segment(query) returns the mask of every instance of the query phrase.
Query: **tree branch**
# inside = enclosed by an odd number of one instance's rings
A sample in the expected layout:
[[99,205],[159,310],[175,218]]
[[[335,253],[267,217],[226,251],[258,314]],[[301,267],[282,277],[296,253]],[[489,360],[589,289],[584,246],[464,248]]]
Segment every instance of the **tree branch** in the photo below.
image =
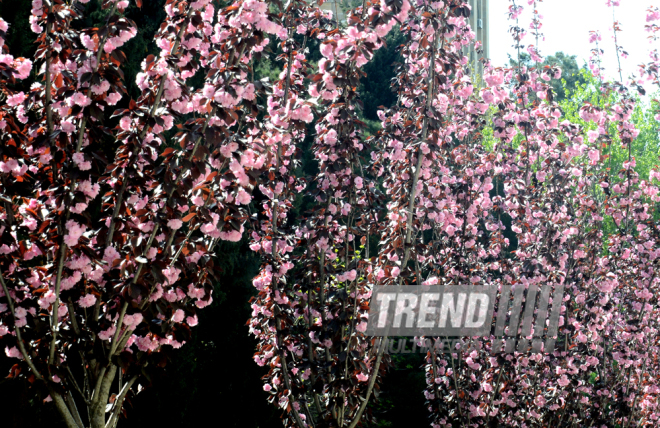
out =
[[[14,323],[14,329],[16,334],[17,342],[18,347],[24,359],[35,376],[38,380],[43,380],[42,376],[35,366],[26,349],[23,341],[21,332],[20,327],[17,327]],[[2,272],[0,272],[0,283],[7,298],[9,307],[13,318],[16,324],[17,319],[15,313],[15,308],[14,303],[12,299],[3,277]]]
[[[60,248],[60,257],[58,261],[58,265],[55,288],[55,301],[52,306],[51,324],[52,336],[49,352],[49,364],[54,364],[55,352],[58,329],[59,315],[60,291],[64,262],[68,247],[64,242],[64,231],[62,231],[62,242]],[[71,313],[70,316],[74,316]]]
[[[106,237],[106,247],[111,245],[114,232],[116,219],[119,213],[128,181],[126,177],[124,177],[121,188],[117,194],[117,199],[110,222],[108,229],[108,233]],[[150,117],[153,117],[160,106],[160,104],[165,87],[167,76],[163,75],[161,78],[158,90],[150,113]],[[186,17],[181,23],[181,26],[174,45],[171,52],[175,52],[174,56],[178,57],[179,53],[178,51],[182,37],[186,28],[186,21],[192,11],[192,8],[190,8]],[[140,132],[136,146],[131,155],[131,159],[129,160],[129,164],[133,162],[139,151],[141,142],[148,132],[148,127],[144,126]]]
[[[417,161],[411,186],[406,229],[404,258],[401,267],[401,272],[405,269],[410,257],[410,249],[412,233],[412,224],[414,215],[417,186],[422,165],[423,154],[420,146],[417,151]],[[420,142],[425,142],[428,136],[428,112],[432,104],[432,99],[434,91],[435,75],[435,55],[437,38],[434,38],[431,51],[429,78],[428,77],[426,107],[423,122],[422,136]],[[403,275],[401,275],[400,284],[403,282]]]
[[[52,86],[50,67],[51,63],[50,55],[53,51],[47,48],[45,51],[46,60],[45,69],[45,103],[44,107],[46,112],[47,120],[47,125],[48,139],[50,139],[54,129],[53,124],[51,103],[52,103],[51,85]],[[52,29],[52,24],[50,21],[50,17],[53,7],[51,2],[48,11],[48,22],[44,40],[47,45]]]
[[66,397],[64,400],[73,418],[76,423],[80,428],[84,428],[84,424],[81,418],[76,405],[73,397],[70,390],[66,390]]
[[111,364],[108,370],[104,370],[104,376],[100,378],[101,382],[98,391],[98,395],[95,396],[90,411],[90,417],[93,427],[105,427],[105,405],[107,404],[108,400],[109,391],[114,380],[117,368],[114,364]]
[[367,406],[369,402],[370,397],[373,390],[380,366],[382,358],[384,352],[388,341],[388,337],[382,337],[381,340],[375,362],[373,372],[370,378],[369,383],[365,397],[356,414],[348,428],[355,428],[359,422],[363,413]]
[[115,402],[114,402],[111,416],[105,426],[107,428],[115,428],[118,422],[118,418],[122,408],[125,397],[128,392],[131,388],[134,383],[137,379],[138,375],[135,375],[124,385],[119,394],[115,399]]
[[76,420],[71,413],[70,410],[62,396],[51,388],[49,388],[50,395],[54,402],[56,407],[63,418],[68,428],[84,428],[81,426],[79,426]]
[[[98,47],[98,51],[96,57],[96,64],[93,70],[95,74],[98,70],[100,64],[101,56],[104,50],[103,48],[108,37],[110,33],[109,31],[105,31],[104,35],[102,37],[99,42]],[[76,153],[80,152],[82,145],[87,122],[87,116],[83,116],[81,120],[76,151]],[[117,4],[116,1],[113,5],[106,21],[106,27],[114,14],[116,10]],[[86,94],[90,94],[89,93],[91,86],[86,89]]]

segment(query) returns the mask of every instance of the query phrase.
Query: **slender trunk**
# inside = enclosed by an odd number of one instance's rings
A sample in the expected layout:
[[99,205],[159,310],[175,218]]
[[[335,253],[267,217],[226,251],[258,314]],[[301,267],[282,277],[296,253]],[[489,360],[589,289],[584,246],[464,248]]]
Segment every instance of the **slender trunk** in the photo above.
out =
[[[409,196],[410,197],[406,227],[405,246],[404,258],[401,267],[401,273],[405,270],[410,257],[410,248],[412,241],[412,226],[415,207],[417,187],[422,166],[423,154],[420,146],[417,151],[417,159]],[[420,141],[421,143],[425,142],[428,136],[428,112],[432,104],[432,100],[434,92],[435,76],[435,56],[437,37],[434,37],[432,44],[430,63],[429,77],[427,85],[427,96],[425,112],[423,123],[422,135]],[[402,275],[400,284],[401,285],[403,279]]]
[[114,364],[111,364],[109,368],[103,372],[103,377],[99,379],[100,383],[99,393],[95,400],[89,408],[90,428],[105,428],[106,424],[105,417],[105,409],[108,402],[109,392],[114,380],[117,368]]
[[[50,139],[54,129],[52,115],[52,96],[51,91],[52,81],[50,68],[51,64],[51,59],[52,49],[46,49],[45,80],[45,103],[44,107],[46,112],[48,138]],[[47,25],[45,37],[45,43],[48,43],[50,33],[51,33],[53,24],[50,22]],[[48,10],[49,20],[52,13],[52,4]]]

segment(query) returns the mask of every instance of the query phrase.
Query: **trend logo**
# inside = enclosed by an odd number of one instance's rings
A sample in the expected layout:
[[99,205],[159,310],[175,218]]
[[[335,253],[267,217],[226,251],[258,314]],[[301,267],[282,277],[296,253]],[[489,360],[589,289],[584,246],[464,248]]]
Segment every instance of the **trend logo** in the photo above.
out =
[[[492,353],[537,352],[551,353],[555,347],[560,311],[564,290],[563,284],[556,286],[552,295],[552,307],[549,311],[550,296],[553,286],[540,287],[531,283],[527,289],[521,282],[512,286],[503,286],[499,293],[498,313],[493,317],[498,291],[495,287],[467,285],[447,286],[442,285],[426,286],[375,286],[372,293],[369,318],[366,334],[376,337],[437,337],[446,339],[460,337],[480,337],[492,339]],[[452,348],[440,346],[438,352],[450,352]]]

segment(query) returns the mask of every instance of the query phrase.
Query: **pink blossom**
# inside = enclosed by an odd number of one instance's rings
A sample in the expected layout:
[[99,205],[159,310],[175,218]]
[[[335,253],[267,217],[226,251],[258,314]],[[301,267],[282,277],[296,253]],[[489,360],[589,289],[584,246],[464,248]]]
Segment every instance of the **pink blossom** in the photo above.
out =
[[6,104],[10,106],[16,106],[23,103],[23,102],[26,98],[26,96],[23,91],[15,94],[8,97],[7,96]]
[[232,230],[230,231],[224,232],[220,232],[219,234],[219,238],[223,240],[226,240],[232,242],[236,242],[240,241],[242,237],[242,233],[236,230]]
[[330,145],[334,145],[337,141],[337,132],[333,129],[331,129],[325,134],[324,139],[325,143]]
[[91,162],[86,160],[85,157],[86,156],[82,153],[78,152],[79,153],[74,153],[72,157],[75,164],[77,165],[79,169],[83,171],[91,169]]
[[96,302],[97,299],[95,295],[91,294],[86,294],[78,300],[78,303],[81,307],[86,308],[93,306]]
[[85,95],[81,93],[75,93],[73,97],[72,98],[73,103],[82,107],[85,107],[90,105],[92,100]]
[[192,316],[190,316],[186,318],[186,323],[191,327],[196,327],[194,326],[198,325],[198,319],[196,315]]
[[185,318],[185,314],[183,310],[179,309],[177,309],[172,317],[172,320],[177,323],[181,323],[184,319]]
[[118,253],[114,247],[108,246],[104,251],[104,255],[103,259],[109,264],[112,265],[114,260],[118,259],[120,258],[120,254]]
[[118,101],[122,98],[122,95],[120,93],[114,92],[113,92],[106,97],[106,103],[109,105],[116,105]]
[[241,188],[238,192],[236,198],[236,203],[241,204],[245,205],[249,204],[252,199],[251,195]]
[[103,51],[108,54],[113,52],[116,48],[116,47],[114,44],[112,39],[108,39],[105,43],[103,47]]
[[179,278],[179,276],[181,272],[181,270],[173,267],[164,268],[162,272],[166,279],[168,280],[169,284],[174,284]]
[[591,33],[590,31],[589,43],[592,43],[603,40],[600,34],[600,33],[593,31]]
[[116,327],[117,326],[113,325],[111,327],[106,330],[102,331],[98,334],[99,339],[106,341],[111,340],[111,339],[116,331]]
[[156,256],[158,252],[158,249],[154,247],[152,247],[147,251],[146,258],[150,260],[153,260]]
[[81,43],[82,43],[84,47],[91,51],[95,51],[96,49],[96,42],[88,35],[84,33],[83,32],[80,36]]
[[167,225],[170,229],[177,230],[181,228],[183,223],[181,220],[177,219],[172,219],[168,221]]
[[484,79],[489,86],[494,86],[501,85],[504,81],[504,75],[503,71],[499,70],[501,71],[495,71],[490,74],[484,76]]
[[102,80],[100,84],[91,86],[91,92],[96,95],[104,94],[106,92],[110,89],[110,84],[107,80]]
[[330,43],[323,43],[320,48],[320,51],[323,56],[329,59],[333,59],[334,58],[333,49],[333,45]]
[[86,230],[86,226],[80,224],[73,220],[68,220],[66,223],[66,227],[67,233],[64,237],[64,243],[70,247],[77,246],[79,239]]
[[124,316],[123,323],[126,326],[130,329],[133,330],[143,321],[143,315],[139,312],[132,314],[127,314]]
[[82,275],[80,271],[75,271],[70,275],[68,276],[63,278],[61,282],[61,287],[63,290],[67,290],[71,289],[82,279]]
[[[23,256],[24,260],[30,260],[35,257],[37,257],[44,254],[42,252],[37,245],[32,245],[29,250],[25,252]],[[32,230],[36,229],[36,221],[33,220],[28,226],[29,229]],[[25,225],[25,220],[24,223]]]
[[40,163],[45,164],[49,163],[52,158],[52,157],[49,153],[45,153],[40,155],[39,160]]
[[205,295],[206,294],[204,288],[196,288],[191,283],[188,287],[188,296],[191,298],[202,299]]
[[483,99],[485,103],[490,104],[492,104],[494,101],[494,96],[492,92],[487,90],[482,90],[482,92],[481,94]]
[[131,120],[130,116],[124,116],[120,121],[120,128],[125,131],[129,131],[131,126]]
[[78,190],[82,191],[85,195],[92,199],[96,198],[100,190],[100,187],[98,183],[92,184],[90,180],[85,180],[78,183]]
[[8,347],[5,348],[5,354],[6,354],[8,358],[12,358],[23,359],[23,358],[20,351],[19,351],[15,346],[10,348]]
[[55,293],[53,290],[49,290],[36,302],[38,303],[40,308],[47,309],[52,305],[56,298]]

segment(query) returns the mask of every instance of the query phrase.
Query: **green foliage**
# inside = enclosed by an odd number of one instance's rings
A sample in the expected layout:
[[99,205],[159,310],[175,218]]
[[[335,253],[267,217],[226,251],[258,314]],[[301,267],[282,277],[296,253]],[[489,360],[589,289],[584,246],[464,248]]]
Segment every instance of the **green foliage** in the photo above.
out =
[[575,55],[567,55],[562,52],[558,52],[554,55],[548,56],[542,65],[559,65],[562,70],[562,77],[560,81],[554,80],[551,83],[554,91],[557,95],[557,99],[560,101],[566,99],[572,91],[573,91],[577,88],[579,84],[584,84],[586,80],[583,75],[583,72],[586,71],[586,66],[579,67]]
[[[625,162],[634,157],[636,165],[634,169],[639,175],[641,180],[648,180],[650,171],[660,165],[660,123],[655,119],[653,107],[649,99],[657,98],[660,94],[656,94],[643,98],[636,94],[636,105],[631,117],[632,122],[639,133],[629,148],[622,146],[615,125],[611,125],[607,135],[613,136],[611,143],[602,143],[600,148],[605,167],[609,168],[610,184],[622,180],[619,176]],[[579,115],[581,106],[588,104],[601,108],[616,103],[618,95],[613,91],[606,95],[601,89],[601,82],[585,68],[580,68],[570,81],[562,78],[562,87],[566,98],[558,98],[562,113],[560,120],[567,120],[582,127],[586,130],[595,130],[597,126],[592,122],[585,122]],[[488,150],[492,150],[497,140],[493,135],[493,129],[490,125],[481,130],[482,143]],[[605,236],[609,236],[616,228],[613,220],[607,216],[604,218]],[[513,144],[516,148],[524,139],[523,135],[519,134],[514,139]],[[492,123],[493,110],[488,112],[486,123]],[[567,63],[566,56],[560,52],[555,57]],[[604,198],[604,193],[600,187],[595,187],[594,191]],[[516,246],[512,236],[505,234],[512,242],[511,250]],[[657,209],[654,215],[656,219],[660,218],[660,213]],[[508,229],[507,219],[503,219]],[[606,241],[603,246],[606,250]]]
[[134,2],[130,2],[130,5],[126,12],[126,16],[137,23],[138,35],[121,48],[128,60],[126,64],[123,68],[127,84],[127,88],[131,97],[136,98],[140,95],[140,91],[135,82],[135,78],[140,69],[140,65],[143,59],[150,54],[155,54],[158,49],[155,44],[154,36],[165,17],[165,13],[164,8],[165,0],[153,0],[143,2],[142,9],[136,7]]
[[[624,164],[630,157],[635,159],[635,170],[639,175],[641,180],[648,180],[650,170],[659,165],[660,145],[659,123],[654,117],[653,109],[648,99],[640,98],[637,94],[637,102],[631,118],[633,123],[639,134],[630,147],[623,147],[614,126],[609,129],[609,135],[615,136],[610,144],[604,144],[601,149],[601,153],[608,157],[605,161],[609,170],[610,182],[619,181],[619,173],[622,169]],[[616,101],[616,94],[612,93],[606,98],[600,89],[600,82],[589,72],[583,69],[580,74],[584,80],[584,84],[578,84],[575,90],[570,94],[570,98],[559,103],[567,119],[589,129],[595,129],[595,125],[591,123],[586,123],[579,116],[579,109],[585,102],[599,107],[603,107]],[[605,235],[607,236],[615,231],[616,227],[612,218],[605,217]],[[660,216],[656,209],[656,219]],[[659,94],[655,94],[656,99]]]
[[377,112],[380,106],[391,107],[396,103],[397,99],[396,93],[392,91],[391,84],[396,72],[396,63],[401,62],[402,58],[398,50],[399,46],[404,43],[404,35],[399,31],[397,27],[390,32],[385,38],[386,46],[384,46],[375,53],[373,59],[363,67],[366,76],[362,78],[359,90],[364,107],[363,113],[365,118],[372,121],[378,121]]
[[11,54],[16,57],[23,57],[30,58],[34,55],[37,45],[34,43],[36,36],[30,29],[29,19],[31,7],[31,0],[14,0],[10,1],[0,2],[0,16],[10,25],[5,42],[8,47]]
[[277,81],[280,73],[283,70],[276,65],[268,58],[262,58],[257,64],[254,69],[255,71],[255,79],[260,80],[264,78],[268,78],[272,82]]
[[[659,164],[660,144],[660,137],[658,133],[659,123],[655,120],[652,109],[648,101],[638,96],[636,106],[632,116],[632,121],[636,128],[640,131],[630,148],[630,155],[636,159],[636,165],[635,170],[643,180],[648,180],[650,170]],[[612,93],[606,98],[601,91],[599,82],[588,70],[582,69],[580,73],[583,83],[577,85],[575,89],[570,93],[570,97],[560,102],[565,118],[570,121],[591,130],[596,128],[595,124],[585,122],[579,115],[579,109],[585,102],[601,108],[616,101],[616,94]],[[624,162],[628,160],[629,148],[621,146],[621,140],[615,137],[612,143],[602,148],[602,154],[610,156],[607,163],[610,170],[610,175],[616,175],[622,168]],[[610,135],[617,136],[616,130],[613,125],[609,131]]]
[[[586,83],[587,79],[585,78],[586,66],[579,67],[577,61],[577,55],[567,55],[562,52],[558,52],[553,55],[547,56],[543,62],[538,66],[541,69],[546,66],[558,65],[562,70],[562,77],[560,80],[552,79],[551,85],[558,101],[566,100],[579,86]],[[530,68],[536,67],[536,63],[532,61],[530,55],[526,53],[521,53],[520,63]],[[510,66],[518,66],[518,61],[510,58]]]
[[364,118],[360,118],[365,122],[365,127],[364,132],[365,138],[375,135],[382,127],[380,121],[376,120],[372,120],[362,117]]
[[[639,133],[630,148],[630,155],[635,158],[636,164],[635,170],[643,180],[648,180],[649,174],[652,168],[660,164],[660,124],[654,117],[654,111],[648,100],[637,96],[637,102],[632,117],[632,121]],[[558,101],[562,111],[562,120],[567,120],[582,127],[586,130],[594,130],[597,126],[592,122],[585,122],[579,115],[580,109],[585,103],[602,108],[615,102],[617,95],[611,92],[606,98],[600,89],[601,84],[587,69],[583,68],[578,71],[578,75],[570,84],[562,78],[563,86],[568,97]],[[612,143],[601,147],[601,152],[604,156],[608,156],[607,164],[611,175],[616,175],[622,168],[624,162],[628,160],[629,149],[622,146],[615,128],[613,124],[608,134],[614,136]],[[482,142],[487,149],[492,150],[497,140],[493,135],[493,126],[487,126],[481,130]],[[514,139],[514,148],[521,142],[524,136],[519,133]],[[492,123],[492,110],[487,113],[486,122]],[[656,99],[660,94],[655,94]]]

